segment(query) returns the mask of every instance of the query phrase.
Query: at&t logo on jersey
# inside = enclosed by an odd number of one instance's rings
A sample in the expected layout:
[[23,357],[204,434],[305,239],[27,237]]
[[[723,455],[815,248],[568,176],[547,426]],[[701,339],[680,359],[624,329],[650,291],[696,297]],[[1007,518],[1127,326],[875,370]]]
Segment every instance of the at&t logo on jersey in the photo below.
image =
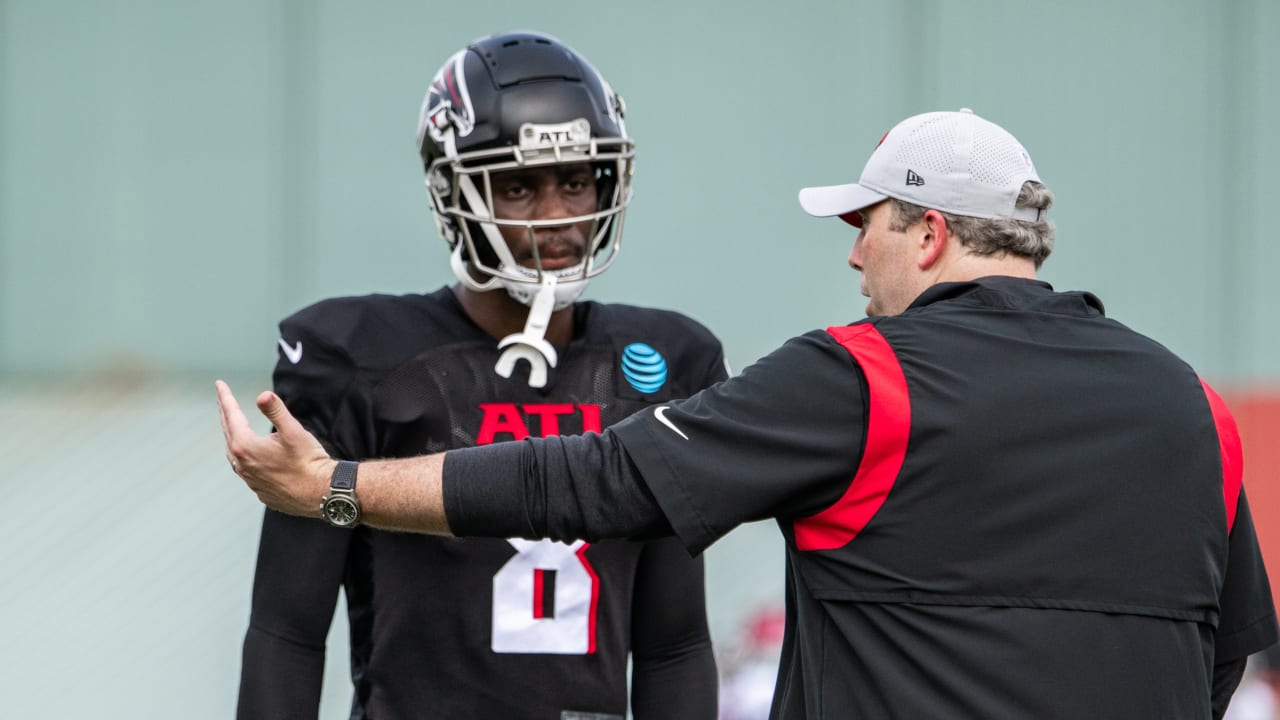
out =
[[637,342],[627,345],[624,349],[621,364],[622,373],[627,382],[636,390],[645,394],[651,394],[660,389],[667,379],[668,371],[666,361],[660,353],[646,343]]

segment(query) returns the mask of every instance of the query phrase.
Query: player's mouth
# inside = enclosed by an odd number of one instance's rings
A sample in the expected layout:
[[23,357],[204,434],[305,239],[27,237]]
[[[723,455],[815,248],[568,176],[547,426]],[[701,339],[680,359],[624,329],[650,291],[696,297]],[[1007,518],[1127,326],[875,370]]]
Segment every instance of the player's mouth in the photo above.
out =
[[[581,263],[583,255],[582,250],[573,245],[566,243],[552,243],[539,247],[538,258],[543,270],[558,270],[572,267]],[[525,262],[521,263],[530,267],[534,266],[534,260],[531,253]]]

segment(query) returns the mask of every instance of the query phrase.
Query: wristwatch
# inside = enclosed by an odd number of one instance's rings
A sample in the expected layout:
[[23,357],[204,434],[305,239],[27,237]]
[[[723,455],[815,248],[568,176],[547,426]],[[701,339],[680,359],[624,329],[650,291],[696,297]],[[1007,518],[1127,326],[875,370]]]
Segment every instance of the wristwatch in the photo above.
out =
[[360,523],[361,516],[361,508],[355,493],[358,463],[350,461],[339,461],[333,472],[329,493],[322,498],[321,515],[332,526],[342,528],[353,528]]

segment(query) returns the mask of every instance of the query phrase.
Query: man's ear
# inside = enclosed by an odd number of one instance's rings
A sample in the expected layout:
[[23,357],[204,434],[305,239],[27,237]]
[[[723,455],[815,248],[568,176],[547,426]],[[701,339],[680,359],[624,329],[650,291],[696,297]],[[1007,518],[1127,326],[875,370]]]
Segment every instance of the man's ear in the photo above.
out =
[[920,238],[920,253],[917,260],[918,267],[922,270],[927,270],[934,266],[941,258],[949,241],[949,233],[946,221],[942,214],[935,210],[931,209],[926,211],[920,222],[923,224],[924,233]]

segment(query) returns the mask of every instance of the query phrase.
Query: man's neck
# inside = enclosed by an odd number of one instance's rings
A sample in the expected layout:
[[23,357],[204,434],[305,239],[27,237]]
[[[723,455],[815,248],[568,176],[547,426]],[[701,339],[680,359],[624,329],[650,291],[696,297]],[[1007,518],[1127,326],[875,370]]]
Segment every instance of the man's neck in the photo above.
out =
[[1036,270],[1034,262],[1026,258],[1013,256],[997,257],[970,255],[963,255],[946,267],[935,280],[934,283],[949,282],[967,282],[978,278],[992,276],[1003,276],[1030,279],[1036,279]]
[[[530,308],[514,299],[502,288],[486,292],[475,291],[459,283],[450,288],[472,322],[497,340],[522,331],[527,321]],[[562,347],[568,345],[572,338],[574,329],[572,305],[552,312],[545,336],[546,340],[554,346]]]

